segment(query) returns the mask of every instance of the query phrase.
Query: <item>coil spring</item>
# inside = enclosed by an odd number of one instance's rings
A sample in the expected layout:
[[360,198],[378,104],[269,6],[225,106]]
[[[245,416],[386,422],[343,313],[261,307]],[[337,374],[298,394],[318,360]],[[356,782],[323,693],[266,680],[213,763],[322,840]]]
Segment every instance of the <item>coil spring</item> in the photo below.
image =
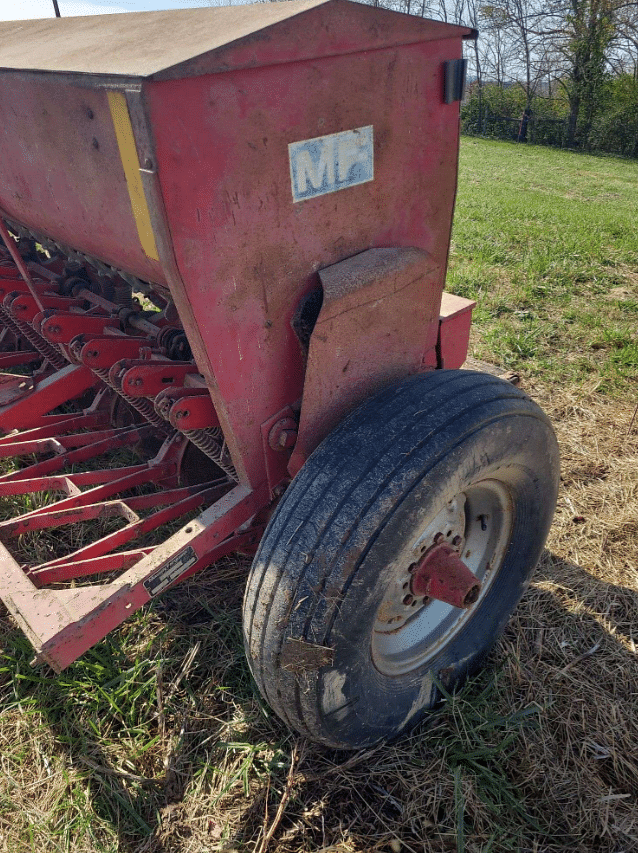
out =
[[182,430],[181,432],[200,450],[228,475],[233,480],[238,481],[238,477],[235,469],[232,463],[224,441],[222,432],[220,428],[212,429]]
[[132,407],[161,432],[167,434],[172,431],[163,419],[157,415],[151,401],[145,398],[135,398],[131,397],[109,379],[109,371],[98,368],[91,368],[93,372]]
[[[180,430],[180,432],[220,468],[233,480],[238,481],[237,475],[226,447],[221,428],[187,430]],[[155,411],[168,422],[171,403],[169,399],[160,397],[155,406]]]
[[0,320],[15,336],[20,337],[22,336],[22,333],[7,310],[0,306]]
[[[45,359],[49,361],[57,371],[67,366],[67,361],[58,349],[47,341],[26,322],[11,316],[6,309],[2,309],[2,318],[9,326],[14,325],[19,335],[27,338],[30,342]],[[15,335],[15,330],[11,328]]]

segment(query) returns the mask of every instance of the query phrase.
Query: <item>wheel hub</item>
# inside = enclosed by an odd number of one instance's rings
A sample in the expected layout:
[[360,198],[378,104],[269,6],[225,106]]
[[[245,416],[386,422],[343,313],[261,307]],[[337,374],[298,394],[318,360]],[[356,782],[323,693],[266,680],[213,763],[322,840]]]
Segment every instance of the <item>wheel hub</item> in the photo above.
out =
[[468,608],[478,600],[481,588],[481,583],[460,558],[454,548],[445,542],[441,542],[427,551],[412,574],[410,589],[415,596],[438,600],[460,608]]
[[371,655],[377,669],[388,676],[400,675],[421,666],[439,652],[473,616],[498,573],[507,546],[512,524],[511,500],[507,488],[496,480],[485,480],[467,487],[453,498],[433,517],[428,520],[414,539],[397,555],[395,574],[377,611],[371,637]]
[[399,630],[429,603],[429,596],[426,590],[417,592],[414,586],[414,575],[436,547],[445,543],[452,547],[456,553],[462,550],[465,543],[465,499],[462,494],[447,504],[419,535],[412,544],[409,552],[402,560],[404,568],[399,570],[395,581],[389,589],[377,614],[375,629],[376,633],[393,633]]

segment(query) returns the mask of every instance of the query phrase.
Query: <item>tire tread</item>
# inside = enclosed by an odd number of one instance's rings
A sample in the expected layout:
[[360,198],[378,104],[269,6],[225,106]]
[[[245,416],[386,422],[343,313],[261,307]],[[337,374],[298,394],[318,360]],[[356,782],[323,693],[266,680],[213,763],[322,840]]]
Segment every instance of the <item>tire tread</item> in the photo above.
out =
[[[437,371],[432,374],[419,375],[381,392],[350,415],[313,453],[290,486],[269,525],[253,563],[244,601],[244,629],[248,658],[257,684],[270,705],[289,725],[316,739],[321,739],[319,706],[310,708],[299,679],[281,669],[279,661],[293,614],[297,608],[303,618],[302,630],[296,625],[294,636],[327,646],[340,603],[320,614],[317,610],[326,597],[321,595],[352,538],[377,508],[378,531],[359,555],[342,584],[339,601],[347,591],[372,544],[403,501],[392,504],[379,520],[378,506],[383,504],[391,484],[400,476],[413,477],[407,492],[426,477],[433,466],[460,446],[470,433],[459,427],[467,421],[475,431],[504,415],[504,406],[512,417],[534,417],[549,423],[543,412],[520,390],[495,376],[468,371]],[[339,545],[326,560],[317,561],[316,553],[337,535]],[[372,455],[363,439],[367,431],[385,436]],[[315,591],[314,601],[302,608],[299,603],[307,593],[312,599],[311,588]],[[338,537],[347,516],[348,530]],[[432,444],[438,440],[442,445],[433,453]],[[339,496],[328,505],[327,496]],[[313,625],[322,632],[312,636]],[[352,456],[353,445],[361,451]],[[300,565],[298,553],[306,555]]]

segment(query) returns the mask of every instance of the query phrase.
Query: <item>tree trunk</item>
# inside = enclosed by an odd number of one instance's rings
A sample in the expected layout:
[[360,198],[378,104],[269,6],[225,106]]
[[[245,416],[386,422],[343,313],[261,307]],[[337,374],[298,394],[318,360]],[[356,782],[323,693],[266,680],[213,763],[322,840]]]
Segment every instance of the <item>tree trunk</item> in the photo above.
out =
[[580,108],[580,94],[576,92],[569,97],[570,109],[567,127],[567,132],[566,147],[573,148],[575,144],[577,126]]

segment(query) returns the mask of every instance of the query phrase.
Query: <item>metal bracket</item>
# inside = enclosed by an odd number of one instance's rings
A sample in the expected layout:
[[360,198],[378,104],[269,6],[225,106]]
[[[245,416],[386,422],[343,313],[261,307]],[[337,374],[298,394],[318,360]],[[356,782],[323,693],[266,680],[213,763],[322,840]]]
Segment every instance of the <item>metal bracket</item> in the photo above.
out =
[[464,93],[467,69],[467,59],[458,59],[445,62],[444,67],[444,102],[447,104],[462,100]]
[[287,470],[294,476],[312,451],[347,414],[381,388],[422,369],[425,354],[436,348],[441,272],[437,263],[422,249],[403,248],[370,249],[320,271],[319,275],[323,288],[323,303],[310,337],[298,439]]

